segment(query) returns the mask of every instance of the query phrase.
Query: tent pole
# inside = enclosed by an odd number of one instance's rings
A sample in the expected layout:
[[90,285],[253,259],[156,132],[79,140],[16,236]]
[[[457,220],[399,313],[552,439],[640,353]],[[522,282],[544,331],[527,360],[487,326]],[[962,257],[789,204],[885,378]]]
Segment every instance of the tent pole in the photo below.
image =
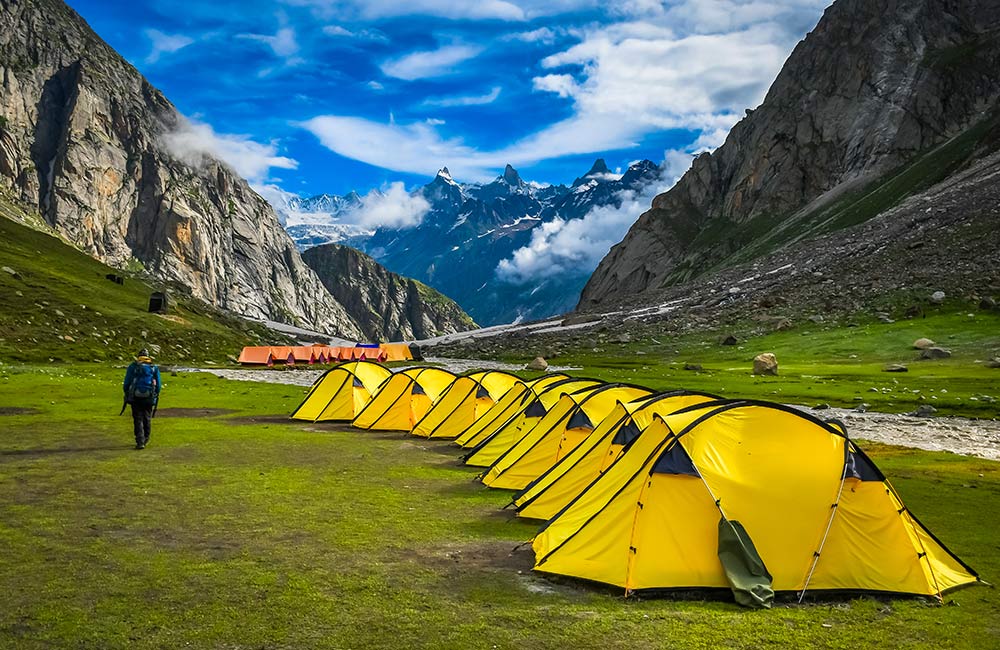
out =
[[[840,483],[836,499],[832,506],[825,531],[819,545],[818,549],[814,554],[812,562],[808,572],[802,589],[799,594],[798,603],[802,603],[807,589],[816,568],[827,539],[842,496],[847,474],[847,459],[850,452],[848,447],[845,454],[845,460]],[[850,445],[849,441],[845,440],[845,445]]]

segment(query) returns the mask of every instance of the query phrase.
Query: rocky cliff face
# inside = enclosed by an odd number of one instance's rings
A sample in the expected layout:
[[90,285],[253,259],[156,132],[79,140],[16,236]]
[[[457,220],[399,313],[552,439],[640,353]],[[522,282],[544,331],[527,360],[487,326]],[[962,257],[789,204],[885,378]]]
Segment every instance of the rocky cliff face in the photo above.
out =
[[179,127],[182,119],[167,99],[92,31],[79,16],[59,0],[0,0],[0,190],[38,209],[49,224],[84,251],[113,266],[123,267],[134,258],[155,276],[186,284],[198,298],[241,314],[289,322],[351,338],[365,335],[361,327],[329,294],[300,257],[269,205],[227,166],[210,157],[184,162],[167,153],[163,136]]
[[309,249],[302,255],[305,262],[315,271],[329,291],[357,318],[364,331],[377,340],[394,341],[422,339],[476,328],[475,323],[455,302],[420,282],[391,273],[368,256],[354,249],[336,244],[327,244]]
[[1000,89],[1000,5],[991,0],[840,0],[830,7],[814,31],[794,50],[761,106],[734,127],[724,144],[713,153],[700,156],[674,188],[654,199],[652,209],[640,216],[623,241],[612,249],[585,286],[579,307],[585,309],[620,300],[622,296],[656,290],[738,262],[754,259],[788,244],[867,221],[966,167],[982,154],[996,128],[995,117]]

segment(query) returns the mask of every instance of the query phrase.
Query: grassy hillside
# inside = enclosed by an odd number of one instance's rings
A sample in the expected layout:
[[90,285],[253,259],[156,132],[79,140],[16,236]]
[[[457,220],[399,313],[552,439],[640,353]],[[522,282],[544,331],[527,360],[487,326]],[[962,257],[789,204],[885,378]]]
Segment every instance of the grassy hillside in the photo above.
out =
[[[0,265],[14,272],[0,271],[0,361],[118,361],[130,359],[141,346],[159,346],[159,360],[170,363],[224,362],[227,356],[236,355],[243,346],[265,340],[273,343],[285,340],[281,336],[174,291],[169,315],[150,314],[147,310],[150,294],[156,289],[145,281],[102,264],[47,233],[24,224],[37,224],[37,220],[0,196]],[[104,277],[110,273],[126,276],[124,285],[115,284]]]
[[[623,600],[621,591],[533,574],[531,549],[511,550],[534,534],[537,525],[499,510],[510,495],[471,482],[475,470],[458,465],[451,443],[290,422],[284,418],[301,397],[301,389],[225,381],[197,374],[168,377],[149,449],[132,451],[129,419],[116,417],[119,373],[92,366],[42,371],[6,366],[0,380],[0,647],[21,650],[40,648],[468,648],[759,648],[764,646],[826,648],[987,648],[1000,646],[1000,593],[977,586],[949,594],[943,608],[921,600],[851,599],[753,612],[724,601]],[[1000,517],[1000,463],[945,454],[866,446],[911,510],[955,552],[991,582],[1000,577],[993,523]],[[220,412],[166,409],[231,409]]]

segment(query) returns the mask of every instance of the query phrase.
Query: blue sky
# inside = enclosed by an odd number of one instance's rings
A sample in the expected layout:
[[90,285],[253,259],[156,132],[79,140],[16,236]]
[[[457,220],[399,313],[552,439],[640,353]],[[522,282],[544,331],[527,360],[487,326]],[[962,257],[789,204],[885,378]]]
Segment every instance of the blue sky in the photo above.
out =
[[93,28],[167,95],[191,123],[186,139],[225,159],[258,187],[271,186],[300,195],[368,189],[400,181],[410,186],[428,181],[440,166],[448,166],[457,181],[487,180],[510,162],[529,180],[567,183],[587,170],[595,158],[604,157],[613,170],[643,157],[684,168],[692,153],[717,146],[745,109],[756,106],[793,47],[818,20],[828,0],[621,0],[613,3],[584,0],[488,0],[467,3],[441,0],[305,0],[218,2],[68,0]]

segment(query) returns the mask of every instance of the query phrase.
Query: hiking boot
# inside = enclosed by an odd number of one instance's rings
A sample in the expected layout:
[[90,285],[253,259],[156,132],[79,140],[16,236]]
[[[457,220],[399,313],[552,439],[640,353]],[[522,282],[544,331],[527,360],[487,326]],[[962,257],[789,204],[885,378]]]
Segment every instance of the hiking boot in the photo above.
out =
[[145,444],[139,443],[137,443],[135,447],[136,450],[141,450],[145,448]]

